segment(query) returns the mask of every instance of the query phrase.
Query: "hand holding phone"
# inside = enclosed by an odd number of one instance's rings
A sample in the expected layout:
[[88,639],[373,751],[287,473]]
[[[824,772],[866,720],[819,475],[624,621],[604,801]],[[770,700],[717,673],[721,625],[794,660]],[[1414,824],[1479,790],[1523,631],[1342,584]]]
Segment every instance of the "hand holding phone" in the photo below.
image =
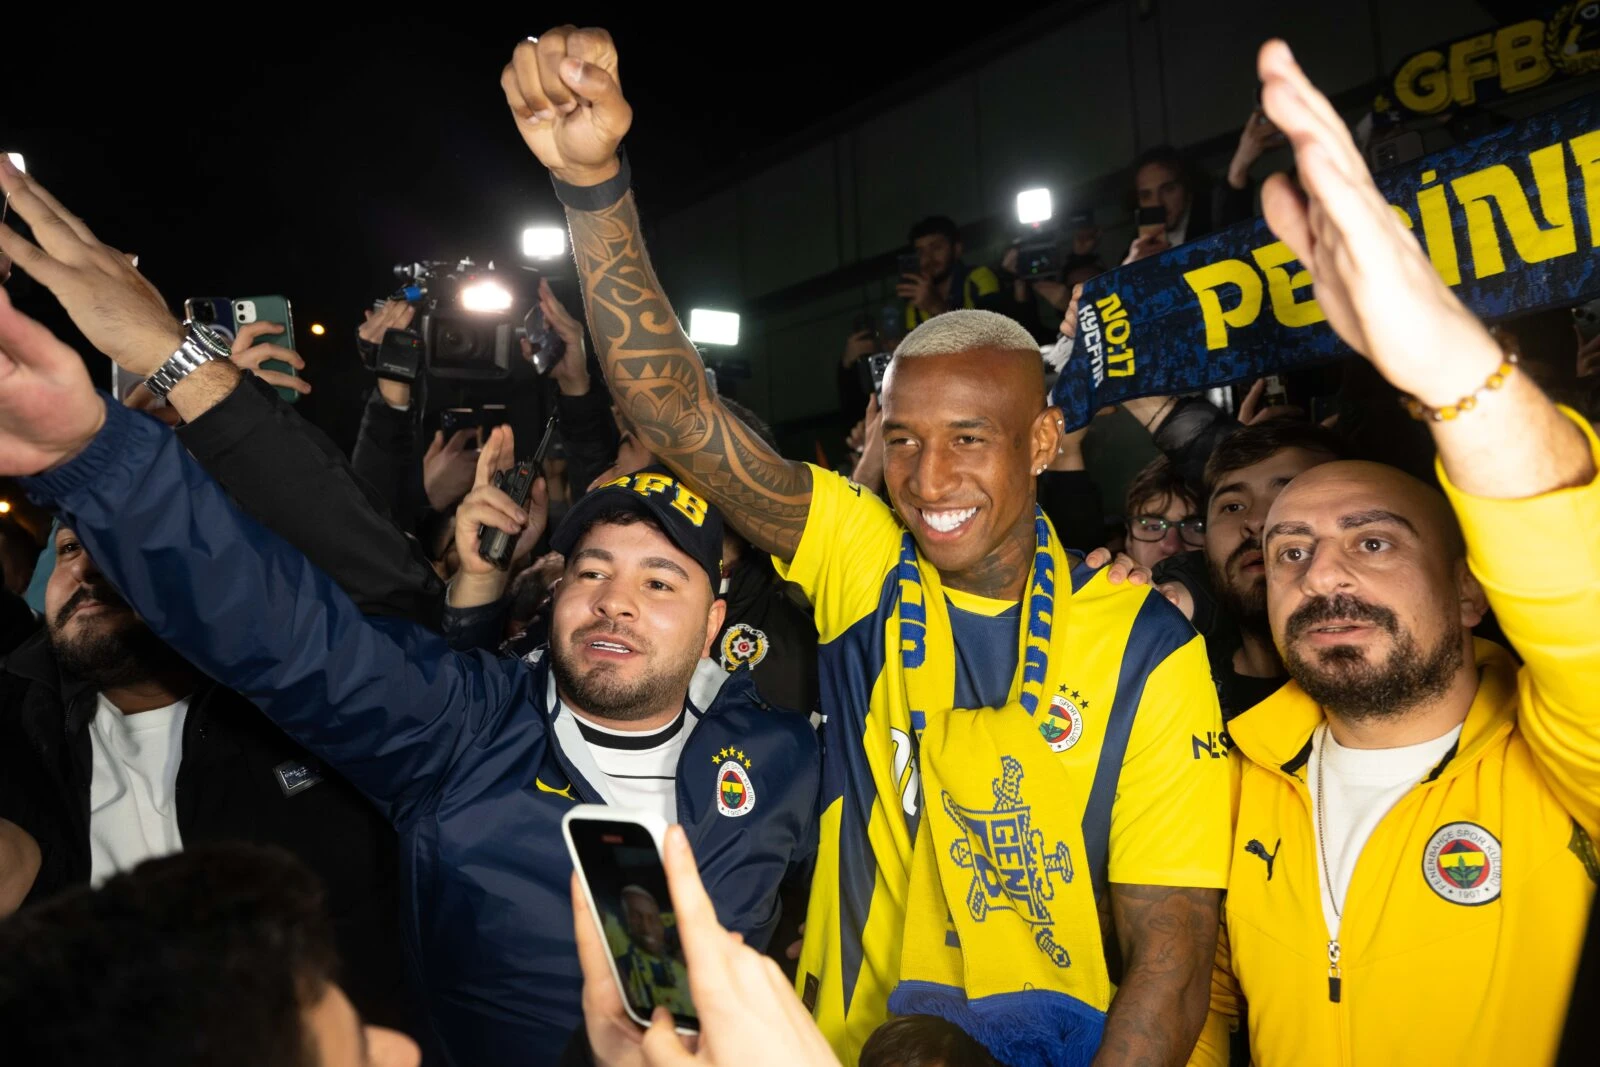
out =
[[688,965],[681,942],[674,896],[669,888],[662,853],[668,827],[659,814],[588,804],[569,809],[562,821],[563,834],[574,865],[582,901],[575,900],[575,924],[582,923],[586,911],[588,930],[577,929],[586,987],[594,983],[589,973],[603,956],[617,995],[603,998],[619,1005],[628,1018],[640,1026],[649,1026],[657,1007],[670,1012],[675,1030],[682,1033],[698,1033],[699,1022],[689,988]]
[[[609,952],[582,874],[575,874],[573,890],[575,931],[583,977],[586,1032],[597,1063],[647,1062],[653,1065],[707,1064],[717,1067],[747,1067],[752,1061],[771,1062],[776,1052],[787,1067],[836,1067],[838,1061],[778,965],[723,929],[697,871],[695,859],[682,828],[673,825],[662,832],[661,861],[686,965],[699,1034],[697,1048],[691,1056],[675,1019],[663,1008],[658,1008],[647,1031],[641,1033],[634,1025],[613,969],[614,956]],[[604,818],[635,817],[612,808],[586,805],[574,808],[567,818],[587,809]]]
[[1145,206],[1138,208],[1136,221],[1139,237],[1149,237],[1166,232],[1166,208],[1159,206]]

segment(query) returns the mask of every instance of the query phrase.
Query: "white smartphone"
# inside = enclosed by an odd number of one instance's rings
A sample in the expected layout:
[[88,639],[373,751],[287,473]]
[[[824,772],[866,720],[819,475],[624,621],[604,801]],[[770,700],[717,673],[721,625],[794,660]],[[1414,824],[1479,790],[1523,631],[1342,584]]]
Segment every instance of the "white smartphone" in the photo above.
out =
[[641,1026],[648,1026],[656,1006],[668,1008],[680,1033],[697,1033],[700,1028],[688,985],[688,975],[661,855],[667,823],[656,813],[585,803],[569,809],[562,821],[562,832],[628,1015]]

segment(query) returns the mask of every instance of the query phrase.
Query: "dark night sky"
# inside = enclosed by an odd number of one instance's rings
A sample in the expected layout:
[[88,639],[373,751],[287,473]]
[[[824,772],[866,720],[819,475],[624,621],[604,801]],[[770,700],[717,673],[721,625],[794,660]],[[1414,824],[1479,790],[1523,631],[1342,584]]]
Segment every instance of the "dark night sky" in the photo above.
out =
[[[604,11],[571,7],[513,19],[464,3],[457,14],[438,4],[422,17],[395,16],[342,25],[260,15],[253,29],[229,32],[211,15],[154,26],[146,20],[101,19],[13,36],[0,86],[0,149],[24,152],[31,173],[113,245],[141,255],[141,267],[176,309],[185,296],[286,293],[294,304],[298,339],[316,392],[301,409],[341,439],[351,436],[364,380],[348,341],[363,308],[393,285],[388,267],[399,261],[459,256],[506,261],[523,224],[560,218],[545,174],[512,127],[497,78],[516,40],[566,19],[587,25]],[[782,10],[741,9],[766,30],[671,13],[611,15],[625,89],[637,112],[629,142],[638,186],[649,201],[670,202],[709,177],[970,46],[976,35],[923,8],[886,7],[882,15],[863,16],[859,4]],[[49,295],[23,284],[15,294],[23,308],[62,328]],[[1018,4],[984,15],[989,32],[1018,23],[1045,5]],[[319,342],[306,329],[315,320],[330,330]]]

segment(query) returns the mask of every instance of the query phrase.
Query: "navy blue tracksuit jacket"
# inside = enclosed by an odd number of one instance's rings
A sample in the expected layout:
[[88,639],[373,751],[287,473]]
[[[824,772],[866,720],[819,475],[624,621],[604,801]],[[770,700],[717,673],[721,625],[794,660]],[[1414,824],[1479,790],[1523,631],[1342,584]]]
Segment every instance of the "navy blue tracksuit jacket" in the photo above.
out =
[[[241,512],[164,425],[109,401],[105,427],[80,457],[27,483],[30,493],[78,533],[95,562],[160,637],[210,676],[250,699],[298,742],[327,762],[375,803],[399,831],[406,900],[406,951],[428,998],[430,1021],[455,1063],[464,1067],[554,1062],[581,1019],[579,970],[573,940],[569,890],[571,866],[558,828],[561,815],[576,801],[603,802],[569,713],[558,714],[547,664],[452,652],[440,635],[409,622],[364,616],[336,584],[294,548]],[[778,884],[807,864],[814,845],[820,750],[806,717],[766,706],[744,670],[691,690],[691,730],[677,772],[677,807],[722,923],[763,947],[778,919]],[[754,798],[747,810],[727,815],[717,805],[718,773],[734,749],[742,754]]]

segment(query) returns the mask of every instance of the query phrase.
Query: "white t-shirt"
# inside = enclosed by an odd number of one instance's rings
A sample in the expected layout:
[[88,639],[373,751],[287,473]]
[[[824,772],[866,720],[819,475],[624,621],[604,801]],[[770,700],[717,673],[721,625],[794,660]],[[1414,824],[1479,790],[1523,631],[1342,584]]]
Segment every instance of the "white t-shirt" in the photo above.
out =
[[679,758],[689,735],[687,712],[682,712],[670,724],[650,732],[616,730],[573,713],[588,749],[606,779],[605,783],[617,806],[658,812],[669,824],[677,821],[675,788]]
[[1321,831],[1326,833],[1325,850],[1327,868],[1318,857],[1322,905],[1330,937],[1337,938],[1341,922],[1335,908],[1342,911],[1348,886],[1360,852],[1380,821],[1404,795],[1435,768],[1460,736],[1460,725],[1440,737],[1416,745],[1385,749],[1352,749],[1337,744],[1324,724],[1315,730],[1307,779],[1316,827],[1319,768],[1327,776],[1322,788],[1326,809],[1320,822]]
[[101,694],[90,730],[92,757],[90,818],[91,884],[97,886],[117,872],[130,869],[144,860],[180,851],[182,846],[176,814],[176,781],[182,756],[182,735],[189,702],[187,698],[167,707],[125,715]]

